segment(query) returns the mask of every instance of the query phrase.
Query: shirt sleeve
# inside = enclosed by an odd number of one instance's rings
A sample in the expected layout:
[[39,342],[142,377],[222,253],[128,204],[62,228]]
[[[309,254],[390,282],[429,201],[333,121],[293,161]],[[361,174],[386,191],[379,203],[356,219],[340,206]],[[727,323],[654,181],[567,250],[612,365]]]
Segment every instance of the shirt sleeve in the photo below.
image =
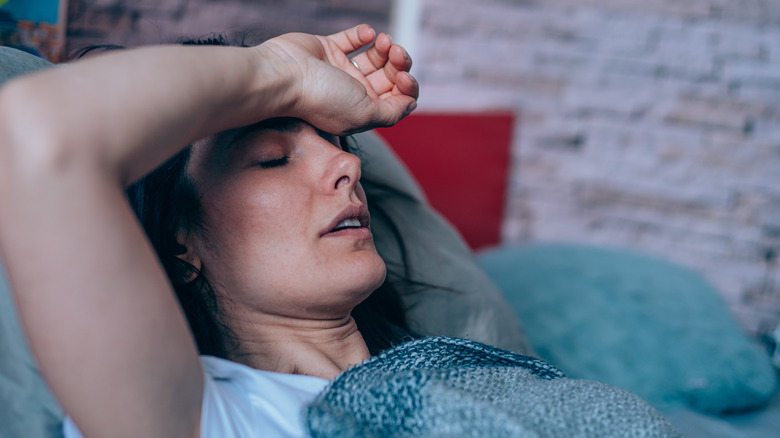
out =
[[201,415],[201,423],[200,436],[204,438],[214,437],[239,438],[257,436],[262,436],[253,426],[247,407],[247,400],[239,393],[231,388],[228,382],[220,383],[206,373]]
[[231,362],[209,358],[204,361],[205,379],[201,421],[201,438],[285,437],[309,437],[302,420],[302,411],[324,387],[327,381],[315,377],[289,375],[256,370]]

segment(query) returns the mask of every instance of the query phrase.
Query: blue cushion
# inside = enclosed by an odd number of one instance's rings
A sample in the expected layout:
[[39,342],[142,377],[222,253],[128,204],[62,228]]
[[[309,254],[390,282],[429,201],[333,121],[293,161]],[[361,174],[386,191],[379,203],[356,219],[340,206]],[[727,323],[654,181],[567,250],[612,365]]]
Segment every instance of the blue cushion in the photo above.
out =
[[745,410],[766,404],[775,389],[777,377],[766,352],[748,337],[730,314],[719,293],[699,275],[692,271],[664,261],[621,250],[562,244],[502,248],[480,255],[480,262],[489,275],[500,287],[524,325],[528,339],[541,356],[557,365],[570,376],[610,383],[636,393],[658,407],[667,408],[674,404],[684,404],[707,413],[724,413]]

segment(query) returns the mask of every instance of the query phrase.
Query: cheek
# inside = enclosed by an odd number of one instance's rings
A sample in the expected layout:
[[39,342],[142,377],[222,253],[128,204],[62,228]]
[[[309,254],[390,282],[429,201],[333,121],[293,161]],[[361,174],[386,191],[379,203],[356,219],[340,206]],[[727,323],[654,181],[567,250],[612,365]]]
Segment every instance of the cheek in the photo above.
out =
[[290,222],[296,219],[293,213],[294,209],[290,202],[290,194],[279,190],[265,190],[263,191],[254,191],[248,196],[241,197],[234,206],[236,213],[235,218],[236,228],[240,229],[245,238],[249,238],[253,236],[263,236],[262,240],[271,239],[284,233],[285,229],[289,229]]
[[368,203],[366,195],[361,183],[359,181],[356,186],[355,193],[357,194],[358,198],[364,205],[368,206]]
[[293,230],[301,231],[301,221],[307,216],[298,206],[291,203],[291,190],[277,187],[269,187],[262,190],[234,190],[229,193],[216,193],[204,208],[206,216],[207,240],[204,257],[204,263],[208,262],[213,270],[225,270],[239,276],[240,272],[257,272],[272,263],[273,260],[286,259],[295,248],[294,242],[297,238]]

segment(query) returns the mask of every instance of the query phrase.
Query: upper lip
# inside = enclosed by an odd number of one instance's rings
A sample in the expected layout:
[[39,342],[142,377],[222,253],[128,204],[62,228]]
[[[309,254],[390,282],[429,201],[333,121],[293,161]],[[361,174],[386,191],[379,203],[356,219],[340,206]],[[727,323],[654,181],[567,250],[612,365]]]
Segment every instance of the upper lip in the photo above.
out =
[[320,236],[322,236],[331,232],[335,229],[338,224],[345,220],[354,218],[360,221],[361,226],[368,228],[370,224],[370,216],[367,208],[361,204],[354,204],[347,207],[343,210],[321,231]]

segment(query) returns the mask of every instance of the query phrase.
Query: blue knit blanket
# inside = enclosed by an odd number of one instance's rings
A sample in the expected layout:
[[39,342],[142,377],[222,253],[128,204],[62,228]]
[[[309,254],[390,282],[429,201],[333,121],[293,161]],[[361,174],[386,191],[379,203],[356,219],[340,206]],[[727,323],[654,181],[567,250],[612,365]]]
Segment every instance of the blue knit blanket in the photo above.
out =
[[404,343],[342,373],[328,387],[308,408],[304,415],[311,435],[316,438],[355,437],[670,437],[680,436],[662,416],[638,397],[612,386],[590,381],[569,379],[547,362],[466,340],[449,338],[428,338]]

